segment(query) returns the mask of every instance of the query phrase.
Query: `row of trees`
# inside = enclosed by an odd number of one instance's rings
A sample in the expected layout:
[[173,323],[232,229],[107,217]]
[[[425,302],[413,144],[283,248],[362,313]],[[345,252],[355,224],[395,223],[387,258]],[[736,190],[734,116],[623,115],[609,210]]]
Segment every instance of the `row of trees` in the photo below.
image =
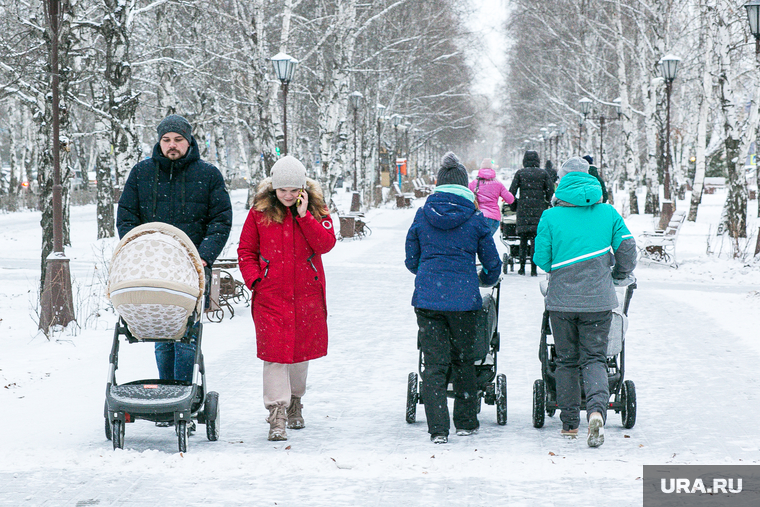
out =
[[[301,61],[288,93],[288,152],[300,158],[331,193],[337,178],[358,167],[360,186],[369,191],[378,181],[378,151],[393,139],[386,120],[379,117],[377,104],[385,105],[385,115],[402,114],[409,152],[419,151],[431,160],[436,147],[457,147],[474,132],[475,107],[470,99],[470,75],[462,48],[465,44],[462,20],[467,14],[456,0],[319,0],[61,0],[60,59],[62,170],[65,180],[77,172],[96,171],[98,239],[114,236],[114,196],[134,164],[152,150],[157,122],[170,113],[183,114],[192,124],[204,158],[216,164],[229,180],[244,179],[253,187],[275,163],[282,132],[279,85],[268,58],[282,51]],[[42,270],[52,247],[51,195],[52,191],[50,37],[42,2],[0,0],[0,155],[10,167],[10,192],[24,179],[38,182],[43,219]],[[354,118],[348,97],[357,90],[365,97]],[[359,161],[354,165],[354,131],[357,135]],[[63,241],[69,243],[66,226]]]
[[[746,237],[748,188],[745,164],[756,137],[760,88],[760,69],[743,4],[732,0],[513,0],[511,16],[505,30],[512,43],[508,51],[507,71],[509,86],[504,89],[505,149],[519,149],[526,138],[538,134],[537,128],[551,123],[566,126],[566,134],[560,138],[563,156],[590,153],[603,156],[605,179],[620,182],[629,189],[631,213],[639,213],[634,191],[642,184],[647,188],[645,212],[659,213],[659,187],[665,172],[666,86],[658,62],[670,53],[682,59],[673,87],[670,117],[672,172],[671,194],[663,198],[676,204],[675,192],[689,180],[693,187],[689,219],[695,221],[706,167],[720,165],[727,179],[728,191],[726,210],[729,231],[733,238]],[[593,101],[592,111],[585,122],[579,151],[579,120],[582,116],[579,101],[585,97]],[[600,141],[601,117],[616,119],[614,105],[620,104],[620,121],[608,121]],[[696,173],[687,179],[690,168]]]

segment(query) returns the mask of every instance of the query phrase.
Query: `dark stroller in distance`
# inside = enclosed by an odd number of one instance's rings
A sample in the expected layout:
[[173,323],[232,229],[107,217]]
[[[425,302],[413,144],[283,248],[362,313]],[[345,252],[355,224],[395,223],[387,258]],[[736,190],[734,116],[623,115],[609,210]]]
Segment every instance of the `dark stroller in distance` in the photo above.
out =
[[[497,374],[497,354],[500,348],[500,334],[498,330],[498,314],[500,295],[500,287],[501,279],[492,287],[481,291],[483,306],[478,316],[478,359],[475,363],[478,388],[478,413],[482,401],[490,405],[496,405],[497,421],[498,425],[507,425],[507,379],[505,374]],[[421,382],[420,377],[425,368],[424,357],[418,340],[417,345],[419,352],[418,370],[420,374],[413,372],[409,373],[408,378],[406,412],[406,422],[410,424],[416,422],[416,405],[424,403],[421,392]],[[453,399],[454,393],[451,378],[452,371],[450,367],[447,376],[448,381],[447,396]]]
[[[207,438],[212,442],[219,439],[219,397],[217,392],[207,392],[203,356],[201,351],[202,333],[201,313],[203,308],[205,282],[202,263],[194,244],[181,230],[164,223],[149,223],[138,227],[129,232],[116,247],[109,274],[108,295],[120,317],[114,332],[104,412],[106,437],[112,440],[114,449],[124,448],[125,424],[141,419],[174,424],[180,452],[187,452],[188,429],[194,420],[206,425]],[[130,344],[141,342],[171,342],[196,345],[192,380],[188,382],[173,380],[147,379],[118,384],[115,373],[118,368],[119,340],[123,335]]]
[[500,239],[503,244],[507,248],[507,252],[503,254],[503,265],[502,270],[505,275],[510,271],[514,272],[515,258],[519,258],[520,238],[516,232],[516,212],[510,210],[509,204],[502,204],[502,216],[500,226]]
[[[611,400],[607,408],[621,414],[623,427],[629,429],[635,425],[637,405],[635,386],[632,380],[625,380],[625,333],[627,329],[627,313],[633,292],[637,287],[635,278],[631,276],[616,283],[617,299],[623,303],[613,310],[613,318],[608,340],[607,357],[607,373]],[[543,427],[546,415],[553,416],[558,408],[556,382],[556,352],[554,343],[549,343],[548,338],[552,333],[550,325],[549,312],[545,310],[543,316],[539,354],[541,364],[542,378],[535,381],[533,387],[533,406],[532,421],[535,428]],[[585,393],[582,388],[581,410],[586,410]],[[542,293],[546,292],[542,282]]]

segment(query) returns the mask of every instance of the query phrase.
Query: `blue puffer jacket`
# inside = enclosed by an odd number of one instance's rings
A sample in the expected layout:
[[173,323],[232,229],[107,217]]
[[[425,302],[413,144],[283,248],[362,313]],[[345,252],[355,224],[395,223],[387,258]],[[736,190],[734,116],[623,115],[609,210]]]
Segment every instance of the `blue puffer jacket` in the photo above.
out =
[[173,161],[163,156],[158,142],[154,147],[152,157],[136,164],[129,174],[120,199],[117,214],[117,227],[120,238],[139,225],[155,221],[171,224],[186,233],[198,249],[200,256],[211,266],[225,246],[231,229],[232,217],[231,202],[221,173],[216,167],[201,160],[197,143],[193,137],[187,154],[180,159]]
[[482,306],[475,260],[476,254],[483,267],[480,280],[486,285],[493,285],[498,280],[501,267],[501,262],[485,218],[475,207],[474,203],[463,197],[446,192],[438,192],[428,197],[423,207],[418,210],[413,223],[408,232],[406,240],[406,267],[416,275],[412,305],[417,308],[442,311],[466,311],[479,310]]

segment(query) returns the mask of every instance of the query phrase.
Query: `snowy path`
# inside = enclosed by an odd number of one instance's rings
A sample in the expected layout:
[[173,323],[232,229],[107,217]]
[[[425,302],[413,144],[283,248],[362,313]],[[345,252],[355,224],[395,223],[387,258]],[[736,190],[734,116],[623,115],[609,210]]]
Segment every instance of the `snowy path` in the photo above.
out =
[[[480,434],[470,438],[452,436],[447,446],[430,444],[421,405],[414,425],[404,423],[406,377],[417,366],[416,323],[410,304],[414,277],[403,268],[403,241],[414,210],[379,209],[368,214],[372,236],[361,241],[343,241],[324,258],[328,281],[330,344],[328,357],[312,362],[304,410],[307,426],[282,443],[269,442],[261,398],[261,362],[257,359],[249,309],[236,307],[236,317],[203,328],[209,388],[220,392],[222,408],[221,441],[207,442],[203,425],[189,441],[187,454],[178,455],[173,431],[142,421],[127,426],[125,450],[114,451],[103,435],[102,406],[111,329],[86,330],[69,341],[52,342],[15,335],[12,346],[0,348],[0,378],[8,388],[0,390],[0,450],[0,506],[159,505],[302,505],[569,506],[603,499],[604,505],[641,506],[642,464],[756,463],[760,458],[754,423],[760,414],[760,391],[757,387],[758,347],[750,342],[760,322],[757,316],[732,320],[730,312],[750,312],[759,303],[746,286],[722,279],[718,288],[688,280],[664,281],[665,271],[642,266],[631,307],[627,346],[627,377],[636,383],[639,406],[636,427],[623,430],[619,415],[610,412],[605,446],[590,450],[583,439],[568,442],[559,436],[560,422],[555,415],[539,431],[531,426],[532,383],[540,374],[537,352],[542,305],[537,278],[508,275],[502,283],[499,371],[508,374],[508,426],[497,426],[494,406],[482,405]],[[150,376],[153,365],[150,351],[125,345],[121,375]],[[5,269],[0,276],[4,289],[22,280]],[[238,229],[245,215],[238,203],[235,218]],[[18,258],[3,249],[0,258]]]

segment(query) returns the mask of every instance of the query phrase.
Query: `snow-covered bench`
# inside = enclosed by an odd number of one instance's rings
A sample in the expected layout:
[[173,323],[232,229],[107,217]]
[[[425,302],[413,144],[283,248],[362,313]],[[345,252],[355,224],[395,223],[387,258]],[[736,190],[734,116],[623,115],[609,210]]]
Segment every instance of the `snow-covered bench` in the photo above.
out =
[[392,185],[396,195],[396,208],[404,208],[411,207],[411,201],[415,198],[415,194],[411,193],[406,193],[402,192],[397,182],[394,182]]
[[417,178],[412,181],[414,187],[414,191],[415,197],[420,198],[430,194],[431,192],[431,187],[425,183],[422,178]]
[[678,210],[673,213],[667,227],[663,230],[648,231],[643,233],[639,236],[637,241],[639,252],[639,258],[643,260],[669,265],[673,267],[677,267],[676,251],[676,243],[679,231],[686,218],[686,211],[682,210]]

